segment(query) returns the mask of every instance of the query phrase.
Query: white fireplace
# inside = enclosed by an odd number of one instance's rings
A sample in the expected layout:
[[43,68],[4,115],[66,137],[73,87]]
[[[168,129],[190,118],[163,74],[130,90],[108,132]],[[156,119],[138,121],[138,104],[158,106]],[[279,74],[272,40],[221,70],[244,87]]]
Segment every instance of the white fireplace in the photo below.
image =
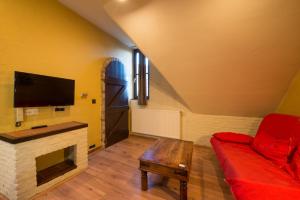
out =
[[[6,141],[0,140],[0,192],[11,200],[26,200],[60,182],[67,178],[74,176],[87,167],[88,163],[87,153],[88,155],[87,140],[87,127],[74,130],[63,132],[53,134],[49,136],[32,139],[31,140],[13,144]],[[44,180],[38,182],[39,176],[41,172],[37,172],[36,164],[41,156],[46,156],[50,153],[59,150],[65,150],[65,159],[66,163],[70,168],[56,175],[51,176]],[[50,166],[51,170],[57,166]]]

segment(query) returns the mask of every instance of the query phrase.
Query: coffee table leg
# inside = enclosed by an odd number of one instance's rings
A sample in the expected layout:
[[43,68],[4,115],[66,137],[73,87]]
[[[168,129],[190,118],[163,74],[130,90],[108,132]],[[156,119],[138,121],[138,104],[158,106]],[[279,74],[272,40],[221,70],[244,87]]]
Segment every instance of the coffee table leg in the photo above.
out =
[[145,171],[141,170],[141,182],[142,190],[145,191],[148,189],[148,182],[147,171]]
[[180,181],[180,200],[187,200],[187,182],[185,181]]

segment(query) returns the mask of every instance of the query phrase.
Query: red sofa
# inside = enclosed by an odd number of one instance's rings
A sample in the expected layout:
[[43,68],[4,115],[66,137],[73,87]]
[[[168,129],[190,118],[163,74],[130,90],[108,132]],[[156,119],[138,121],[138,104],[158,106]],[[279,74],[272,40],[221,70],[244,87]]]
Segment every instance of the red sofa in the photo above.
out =
[[[233,138],[227,141],[217,137],[217,134],[211,138],[211,143],[224,174],[226,182],[230,185],[234,197],[239,200],[293,200],[300,199],[300,181],[291,176],[284,167],[280,166],[253,149],[251,138],[249,135],[249,143],[246,136],[235,142]],[[293,143],[293,147],[297,148],[297,145],[300,144],[300,117],[278,114],[270,114],[263,119],[256,135],[267,135],[282,140],[287,140],[292,139]],[[244,135],[237,135],[240,137]]]

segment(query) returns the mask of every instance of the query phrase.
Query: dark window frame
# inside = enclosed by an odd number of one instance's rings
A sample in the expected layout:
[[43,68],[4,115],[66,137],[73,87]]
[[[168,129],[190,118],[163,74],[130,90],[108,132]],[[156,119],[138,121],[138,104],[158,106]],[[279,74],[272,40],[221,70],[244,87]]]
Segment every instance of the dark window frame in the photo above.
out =
[[[134,49],[133,52],[133,99],[138,99],[138,90],[137,92],[138,76],[139,74],[136,69],[137,62],[137,53],[138,53],[144,58],[142,59],[146,61],[147,58],[148,62],[148,68],[145,73],[145,76],[148,77],[147,82],[147,94],[146,98],[149,99],[150,95],[150,62],[148,58],[138,49]],[[146,63],[145,64],[146,66]],[[140,69],[139,70],[140,72]]]

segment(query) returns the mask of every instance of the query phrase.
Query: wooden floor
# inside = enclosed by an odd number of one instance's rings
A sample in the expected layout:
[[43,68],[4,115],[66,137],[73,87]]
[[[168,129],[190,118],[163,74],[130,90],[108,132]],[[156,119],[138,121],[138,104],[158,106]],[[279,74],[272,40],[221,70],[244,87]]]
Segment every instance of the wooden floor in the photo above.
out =
[[[51,190],[35,198],[35,200],[114,200],[173,200],[179,198],[179,185],[178,181],[161,177],[153,174],[149,174],[149,190],[145,192],[140,190],[140,175],[138,157],[155,141],[153,139],[136,136],[129,136],[131,137],[107,149],[100,151],[96,151],[89,156],[89,167],[84,172]],[[210,148],[195,146],[194,151],[192,165],[192,170],[188,187],[188,198],[191,200],[231,200],[233,199],[228,187],[224,182],[222,173],[218,165],[213,152]]]

